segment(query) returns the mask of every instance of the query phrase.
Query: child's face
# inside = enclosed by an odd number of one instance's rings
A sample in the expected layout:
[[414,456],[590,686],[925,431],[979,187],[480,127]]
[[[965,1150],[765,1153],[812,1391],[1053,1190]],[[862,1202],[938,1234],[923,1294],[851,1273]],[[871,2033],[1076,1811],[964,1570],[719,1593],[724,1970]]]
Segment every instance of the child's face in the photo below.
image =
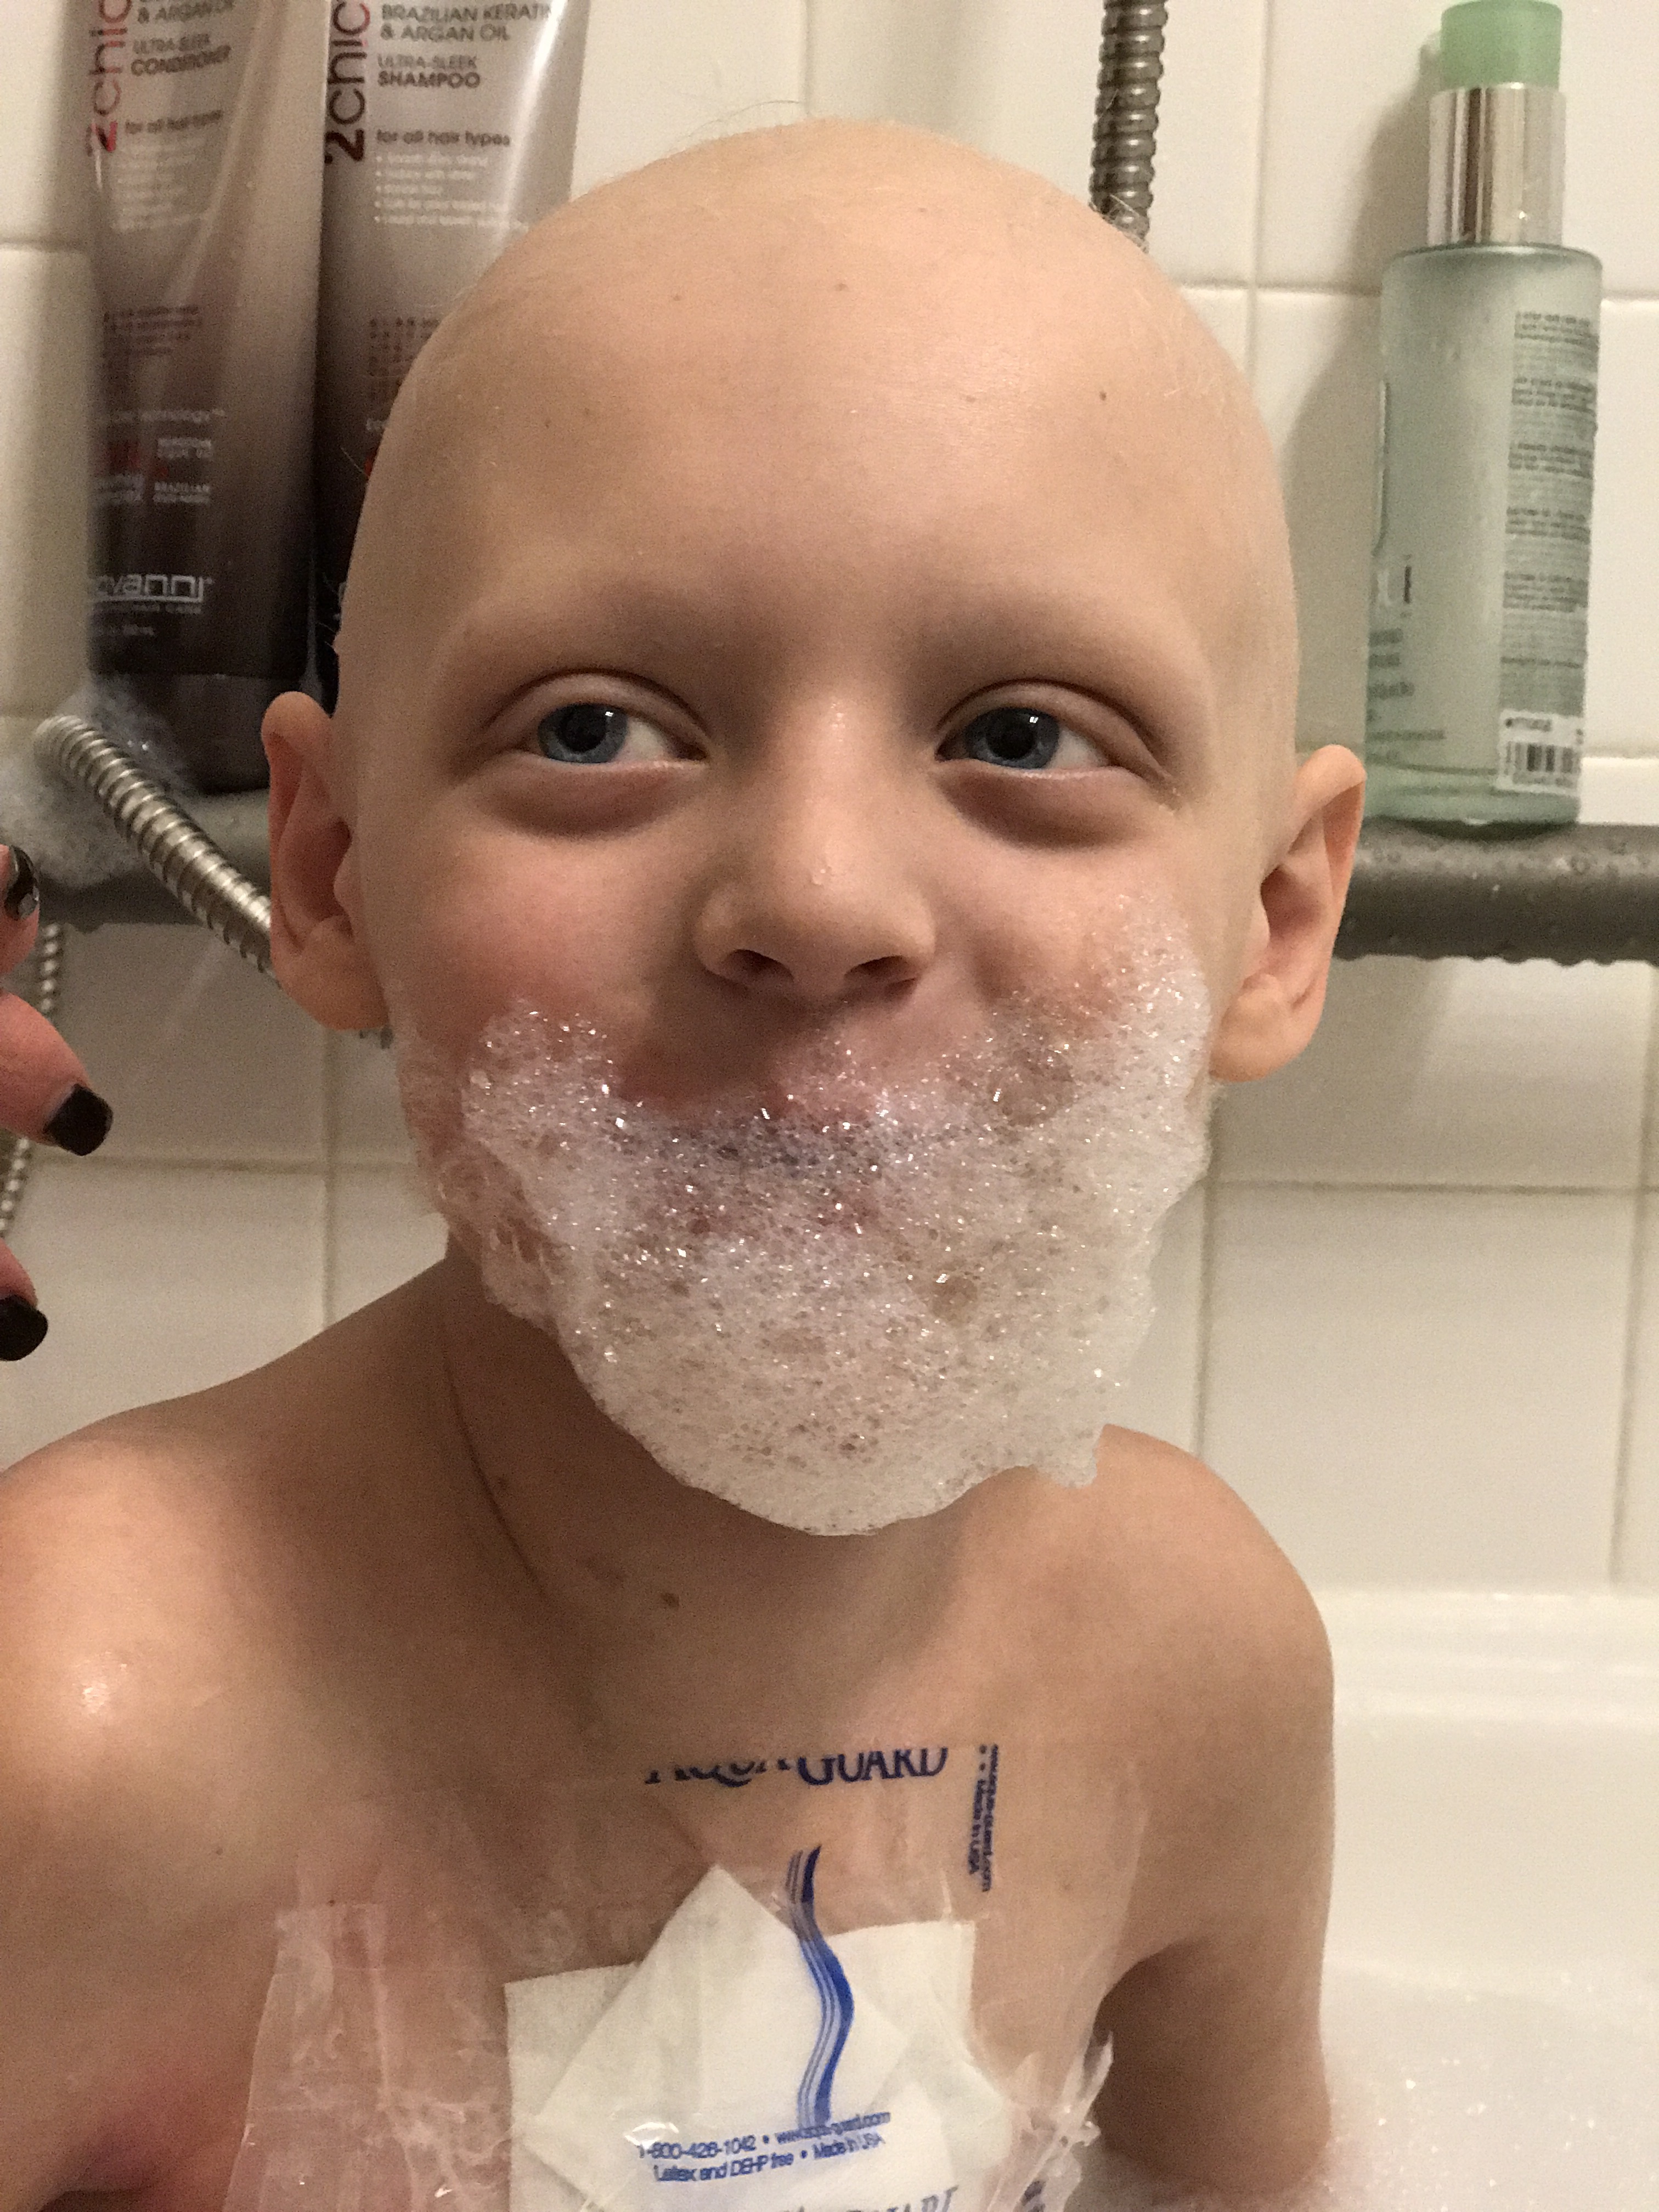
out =
[[1073,1003],[1109,975],[1127,918],[1152,914],[1188,938],[1218,1010],[1234,995],[1260,929],[1258,894],[1290,775],[1286,731],[1292,656],[1282,537],[1261,439],[1219,357],[1156,275],[1093,218],[955,174],[901,139],[892,174],[836,181],[833,147],[720,192],[596,195],[516,251],[416,372],[374,485],[347,605],[337,791],[354,834],[339,896],[396,1018],[459,1060],[489,1016],[517,1001],[599,1030],[636,1087],[672,1102],[779,1083],[828,1026],[884,1077],[924,1066],[1014,997]]

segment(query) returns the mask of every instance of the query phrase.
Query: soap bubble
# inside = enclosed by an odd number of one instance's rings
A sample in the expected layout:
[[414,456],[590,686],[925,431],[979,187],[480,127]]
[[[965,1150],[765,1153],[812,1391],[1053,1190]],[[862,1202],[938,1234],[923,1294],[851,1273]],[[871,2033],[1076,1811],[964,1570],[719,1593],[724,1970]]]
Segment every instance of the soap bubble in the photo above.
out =
[[1653,2090],[1659,2075],[1659,1981],[1626,1970],[1594,1968],[1507,1990],[1425,1981],[1354,1966],[1328,1972],[1324,2012],[1334,2114],[1333,2142],[1317,2172],[1297,2189],[1242,2200],[1156,2180],[1096,2147],[1085,2155],[1084,2178],[1069,2212],[1634,2212],[1659,2204],[1659,2117]]
[[1176,932],[1145,925],[1122,933],[1111,974],[1073,1003],[1006,1008],[981,1034],[901,1085],[885,1082],[860,1052],[830,1034],[792,1072],[788,1091],[690,1109],[630,1096],[604,1037],[521,1006],[489,1022],[460,1077],[406,1030],[398,1042],[404,1099],[431,1191],[496,1303],[556,1337],[594,1401],[674,1476],[772,1521],[819,1533],[856,1533],[939,1510],[997,1469],[1030,1466],[1069,1486],[1091,1480],[1097,1437],[1151,1316],[1149,1269],[1164,1218],[1204,1168],[1210,1011],[1201,975]]

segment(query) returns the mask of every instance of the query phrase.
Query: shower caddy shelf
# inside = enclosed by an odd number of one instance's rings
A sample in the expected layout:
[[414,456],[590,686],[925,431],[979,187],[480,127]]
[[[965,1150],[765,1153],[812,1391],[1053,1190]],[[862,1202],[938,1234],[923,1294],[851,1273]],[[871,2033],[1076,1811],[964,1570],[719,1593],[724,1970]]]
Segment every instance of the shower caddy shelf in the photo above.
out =
[[[1551,960],[1560,964],[1634,961],[1659,965],[1659,828],[1611,825],[1583,826],[1493,840],[1464,840],[1387,821],[1365,823],[1336,952],[1344,960],[1376,956]],[[116,922],[185,922],[192,919],[135,854],[128,870],[84,891],[44,884],[44,912],[82,931]],[[268,890],[265,794],[182,799],[181,807],[239,873]]]

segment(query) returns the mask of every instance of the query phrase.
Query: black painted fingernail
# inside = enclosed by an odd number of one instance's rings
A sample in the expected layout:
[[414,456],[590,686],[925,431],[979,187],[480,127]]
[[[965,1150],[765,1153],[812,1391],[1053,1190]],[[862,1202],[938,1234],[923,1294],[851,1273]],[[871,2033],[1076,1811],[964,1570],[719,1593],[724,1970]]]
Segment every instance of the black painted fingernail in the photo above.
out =
[[59,1147],[79,1157],[94,1152],[108,1134],[114,1115],[109,1103],[84,1085],[76,1085],[45,1126],[43,1135]]
[[20,848],[12,845],[9,848],[4,891],[0,896],[0,904],[8,916],[14,920],[26,919],[36,910],[40,903],[39,879],[28,854]]
[[0,1299],[0,1361],[18,1361],[33,1352],[47,1334],[48,1324],[46,1316],[20,1295],[10,1295]]

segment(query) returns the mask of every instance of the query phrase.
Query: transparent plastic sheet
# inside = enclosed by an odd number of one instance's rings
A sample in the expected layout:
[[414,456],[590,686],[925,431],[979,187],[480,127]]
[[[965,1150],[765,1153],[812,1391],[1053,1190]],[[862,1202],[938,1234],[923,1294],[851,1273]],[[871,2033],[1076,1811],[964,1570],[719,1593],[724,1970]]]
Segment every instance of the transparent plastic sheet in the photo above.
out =
[[433,1796],[362,1808],[301,1874],[297,1904],[282,1917],[228,2212],[830,2212],[905,2206],[920,2212],[1058,2212],[1073,2191],[1108,2058],[1092,2030],[1110,1975],[1140,1837],[1139,1797],[1131,1787],[1091,1808],[1090,1864],[1101,1871],[1079,1909],[1076,1864],[1032,1858],[1025,1822],[1012,1860],[996,1841],[1006,1748],[939,1744],[653,1771],[650,1778],[574,1785],[502,1848],[490,1821]]

